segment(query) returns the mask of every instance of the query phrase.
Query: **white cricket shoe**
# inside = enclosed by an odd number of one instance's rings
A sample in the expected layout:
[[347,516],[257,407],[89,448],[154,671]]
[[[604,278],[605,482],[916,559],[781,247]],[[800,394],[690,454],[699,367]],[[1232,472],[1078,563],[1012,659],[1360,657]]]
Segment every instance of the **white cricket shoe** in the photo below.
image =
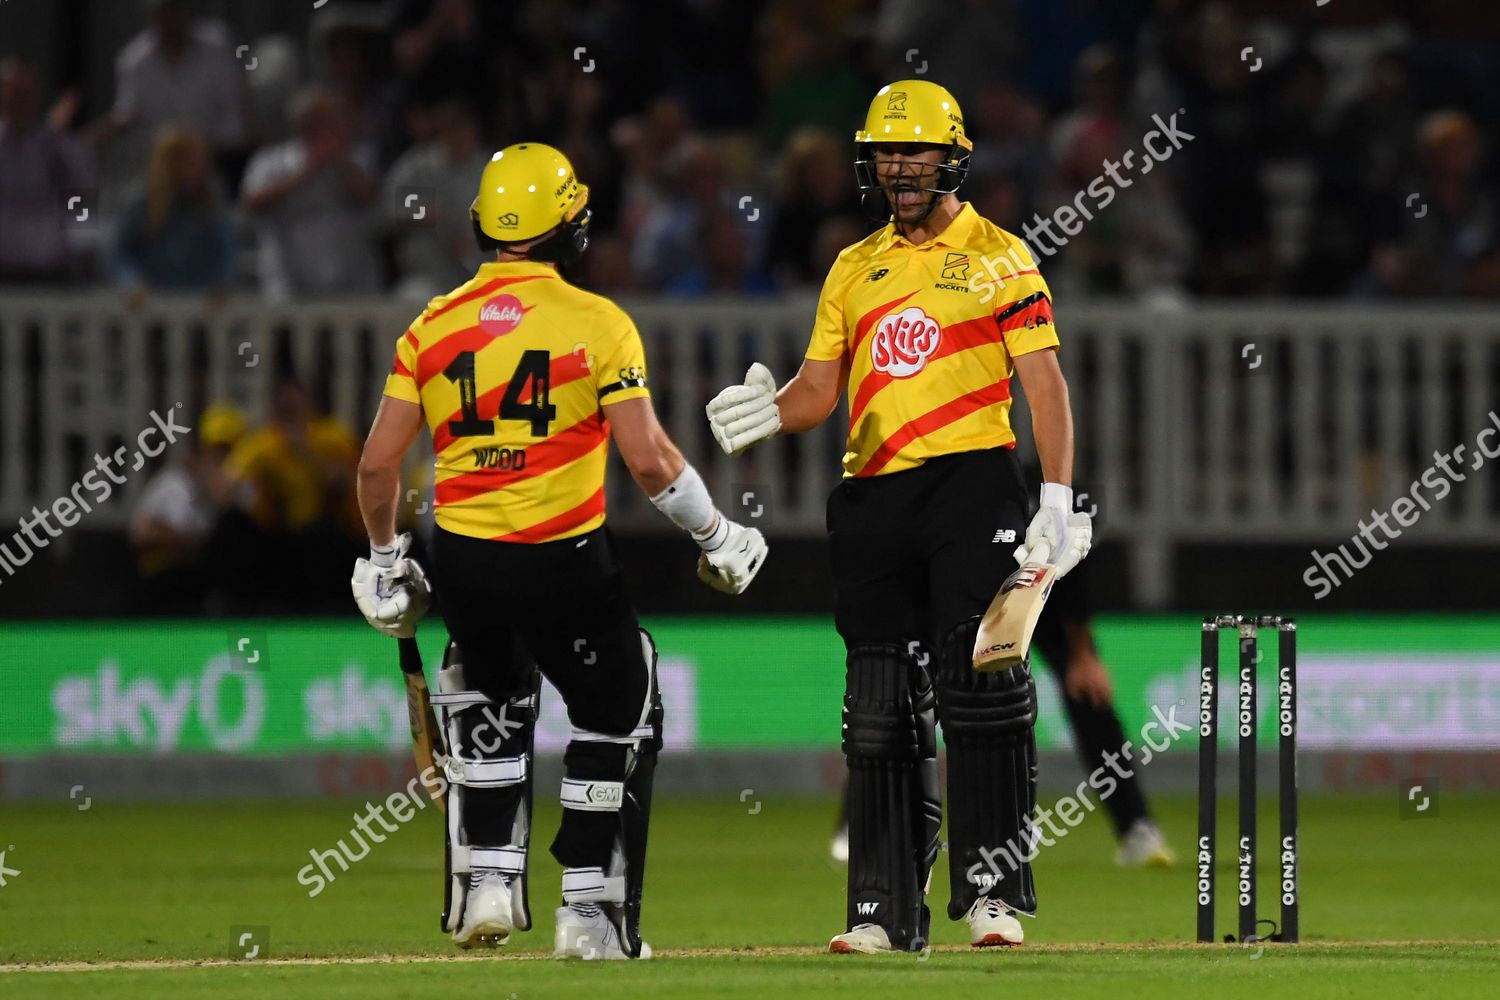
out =
[[829,953],[848,954],[857,953],[874,954],[894,951],[886,930],[877,924],[863,923],[832,938],[828,947]]
[[1140,819],[1133,823],[1122,840],[1115,859],[1118,866],[1127,868],[1146,867],[1168,868],[1175,864],[1175,856],[1165,841],[1159,829],[1150,820]]
[[830,854],[833,860],[838,863],[847,864],[849,859],[849,835],[848,826],[844,825],[836,832],[830,844]]
[[1024,939],[1024,931],[1010,908],[1000,901],[982,896],[971,907],[965,916],[970,929],[972,946],[976,948],[1022,945]]
[[506,944],[514,925],[511,895],[504,877],[498,874],[484,877],[478,885],[470,888],[465,901],[463,919],[453,934],[453,941],[464,949],[478,946],[493,947]]
[[[619,934],[613,923],[602,911],[587,916],[568,906],[562,906],[556,912],[556,925],[553,958],[579,958],[585,960],[621,960],[630,958],[623,949]],[[640,959],[652,958],[652,949],[648,943],[642,941]]]

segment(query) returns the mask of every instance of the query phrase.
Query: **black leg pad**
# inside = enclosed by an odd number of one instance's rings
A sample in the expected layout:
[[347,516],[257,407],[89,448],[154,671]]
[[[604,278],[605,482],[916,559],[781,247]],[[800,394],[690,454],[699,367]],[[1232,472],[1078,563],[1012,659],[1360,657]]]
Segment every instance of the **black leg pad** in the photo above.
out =
[[993,673],[975,672],[971,663],[979,617],[958,624],[945,640],[938,662],[937,702],[948,754],[950,918],[960,919],[980,896],[995,897],[1019,912],[1034,913],[1036,901],[1030,861],[1034,854],[1032,823],[1036,798],[1036,760],[1034,742],[1036,695],[1028,664]]

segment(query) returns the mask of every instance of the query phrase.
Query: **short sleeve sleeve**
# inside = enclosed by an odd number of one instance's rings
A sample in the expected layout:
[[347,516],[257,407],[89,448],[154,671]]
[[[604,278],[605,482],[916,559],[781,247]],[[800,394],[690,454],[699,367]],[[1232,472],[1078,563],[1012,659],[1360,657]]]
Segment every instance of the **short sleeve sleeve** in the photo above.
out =
[[409,329],[397,343],[393,363],[385,385],[384,394],[408,402],[420,404],[421,400],[419,387],[416,379],[418,348],[418,342],[415,333]]
[[1003,342],[1009,354],[1014,357],[1061,346],[1055,328],[1050,291],[1041,276],[1035,272],[1008,281],[1001,297],[1004,301],[995,308],[994,316]]
[[[635,325],[623,311],[618,311],[614,319],[612,335],[605,339],[605,350],[598,356],[585,359],[591,368],[600,404],[605,405],[637,398],[650,398],[643,342]],[[585,344],[580,350],[588,350]]]
[[805,356],[810,360],[823,361],[833,361],[841,359],[847,351],[847,333],[845,324],[843,266],[837,261],[830,271],[822,288],[816,312],[813,331]]

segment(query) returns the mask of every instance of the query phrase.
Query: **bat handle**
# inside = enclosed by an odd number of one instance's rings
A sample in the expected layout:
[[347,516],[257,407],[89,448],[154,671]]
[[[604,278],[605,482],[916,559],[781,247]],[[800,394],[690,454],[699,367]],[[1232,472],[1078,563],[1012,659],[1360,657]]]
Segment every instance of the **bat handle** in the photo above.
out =
[[398,639],[400,668],[406,674],[423,674],[423,665],[420,650],[414,637]]

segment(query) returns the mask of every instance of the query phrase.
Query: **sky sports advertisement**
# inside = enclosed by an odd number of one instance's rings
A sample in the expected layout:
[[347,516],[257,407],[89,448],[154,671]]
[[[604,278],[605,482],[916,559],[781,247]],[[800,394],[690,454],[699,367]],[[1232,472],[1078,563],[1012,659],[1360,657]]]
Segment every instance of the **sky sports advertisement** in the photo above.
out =
[[[56,754],[194,753],[269,756],[292,752],[401,750],[410,740],[396,645],[354,620],[228,623],[9,623],[0,646],[12,679],[11,696],[0,704],[0,756],[13,759]],[[1500,616],[1328,616],[1299,621],[1299,749],[1500,750]],[[666,710],[665,745],[676,750],[838,749],[844,651],[830,624],[818,618],[723,618],[666,618],[647,622],[660,648],[659,677]],[[1098,646],[1112,674],[1124,731],[1137,732],[1154,717],[1163,731],[1182,734],[1197,722],[1199,630],[1196,619],[1180,616],[1103,616],[1094,623]],[[1042,748],[1070,747],[1058,686],[1051,671],[1035,662],[1041,704],[1037,738]],[[1263,745],[1274,745],[1276,717],[1275,642],[1262,642],[1258,717]],[[537,741],[542,752],[560,752],[569,732],[561,698],[545,687]],[[431,683],[441,653],[441,630],[429,625],[420,636]],[[1220,686],[1220,719],[1234,718],[1235,684],[1228,677]],[[1174,742],[1177,750],[1196,748],[1196,731]],[[1226,639],[1220,657],[1233,664],[1233,641]],[[1232,727],[1224,726],[1220,738],[1233,740]]]

